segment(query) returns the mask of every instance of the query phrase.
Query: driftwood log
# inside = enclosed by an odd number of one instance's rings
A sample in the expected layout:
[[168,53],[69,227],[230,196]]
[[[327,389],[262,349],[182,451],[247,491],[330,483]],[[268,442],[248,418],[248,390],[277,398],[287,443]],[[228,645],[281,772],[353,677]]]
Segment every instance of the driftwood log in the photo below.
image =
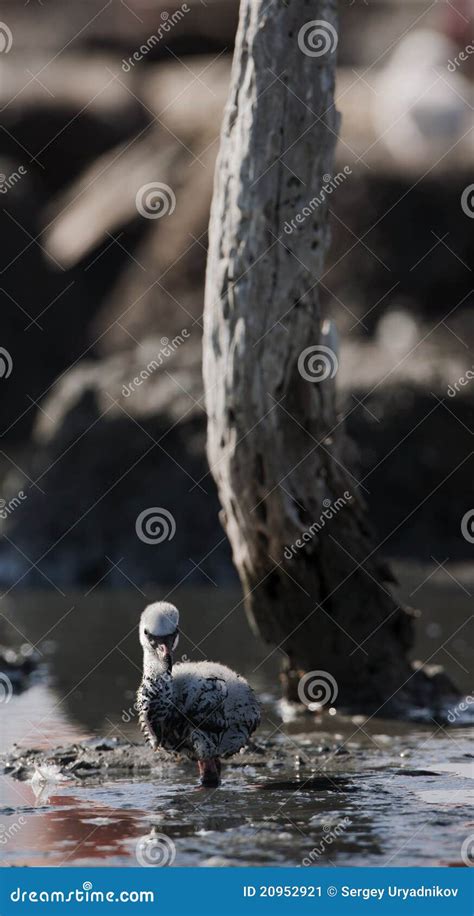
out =
[[432,704],[445,682],[414,670],[406,657],[413,642],[413,616],[396,601],[388,585],[389,576],[379,559],[356,478],[346,466],[342,421],[335,412],[334,375],[338,363],[334,329],[322,327],[318,289],[329,241],[327,197],[289,233],[286,229],[332,174],[338,119],[334,103],[336,12],[334,1],[243,0],[228,102],[224,120],[211,215],[205,313],[204,376],[208,415],[208,456],[222,506],[222,518],[244,590],[249,618],[266,641],[286,653],[286,692],[294,697],[302,672],[326,671],[337,683],[342,703],[398,712],[409,703]]

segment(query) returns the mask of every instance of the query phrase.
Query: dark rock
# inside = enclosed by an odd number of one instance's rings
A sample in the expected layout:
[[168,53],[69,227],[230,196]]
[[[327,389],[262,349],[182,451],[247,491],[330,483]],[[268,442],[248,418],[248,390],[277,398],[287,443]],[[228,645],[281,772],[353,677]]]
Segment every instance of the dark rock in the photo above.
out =
[[395,775],[410,777],[439,777],[440,774],[435,772],[422,770],[423,769],[417,770],[405,769],[401,768],[394,771]]

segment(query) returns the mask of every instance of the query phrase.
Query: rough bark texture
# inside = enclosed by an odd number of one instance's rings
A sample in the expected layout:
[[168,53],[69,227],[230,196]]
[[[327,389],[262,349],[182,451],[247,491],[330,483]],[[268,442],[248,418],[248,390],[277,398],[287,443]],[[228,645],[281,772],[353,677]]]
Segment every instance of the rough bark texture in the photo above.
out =
[[[406,656],[413,639],[412,617],[396,603],[387,585],[354,477],[346,471],[341,426],[335,412],[333,379],[313,383],[301,375],[297,362],[304,349],[322,344],[336,350],[333,332],[326,338],[321,325],[317,279],[322,275],[328,243],[327,198],[290,233],[284,228],[318,193],[332,171],[338,119],[334,104],[335,53],[313,56],[301,51],[301,29],[311,20],[323,20],[326,34],[336,27],[336,4],[330,0],[243,0],[229,97],[224,122],[211,217],[205,315],[204,372],[208,414],[208,455],[223,509],[222,516],[246,596],[249,617],[265,640],[287,653],[286,682],[290,695],[302,671],[322,669],[336,678],[342,703],[392,710],[408,702],[432,703],[440,683],[412,670]],[[286,550],[311,529],[301,549]],[[338,499],[340,508],[321,514]],[[319,531],[310,527],[323,518]]]

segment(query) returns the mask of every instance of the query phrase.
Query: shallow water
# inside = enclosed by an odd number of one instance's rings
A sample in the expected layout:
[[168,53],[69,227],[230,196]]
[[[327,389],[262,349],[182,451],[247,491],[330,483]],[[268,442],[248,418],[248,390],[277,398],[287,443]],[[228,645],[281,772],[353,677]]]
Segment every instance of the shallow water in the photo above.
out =
[[[176,865],[413,865],[462,864],[461,847],[467,836],[474,833],[472,732],[462,727],[445,728],[430,719],[422,725],[332,714],[294,716],[279,703],[277,680],[280,658],[249,634],[238,592],[209,589],[182,591],[172,597],[182,609],[183,638],[178,652],[194,660],[206,656],[234,665],[248,676],[263,701],[265,717],[256,741],[265,739],[272,752],[251,766],[225,766],[221,789],[199,789],[193,764],[168,762],[151,778],[57,779],[57,773],[27,783],[1,776],[0,854],[4,865],[135,865],[143,859],[143,837],[161,836],[158,859]],[[134,591],[116,593],[97,590],[86,596],[28,592],[4,599],[0,643],[34,642],[41,653],[41,666],[30,687],[1,707],[0,750],[17,744],[45,748],[100,736],[140,740],[133,703],[141,671],[135,624],[146,597]],[[417,658],[443,664],[464,693],[472,693],[470,645],[472,641],[472,570],[454,569],[456,581],[440,572],[421,585],[431,570],[413,567],[402,569],[404,597],[429,610],[418,622]],[[163,597],[149,591],[145,600]]]

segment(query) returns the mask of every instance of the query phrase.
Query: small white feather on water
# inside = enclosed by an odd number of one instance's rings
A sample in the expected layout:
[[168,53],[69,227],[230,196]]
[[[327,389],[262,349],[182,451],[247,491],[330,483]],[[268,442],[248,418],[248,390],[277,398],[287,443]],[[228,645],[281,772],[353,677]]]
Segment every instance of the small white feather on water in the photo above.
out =
[[42,765],[37,765],[32,776],[28,781],[32,787],[36,797],[42,794],[50,787],[54,784],[66,782],[70,778],[63,773],[58,765],[52,764],[46,764]]

